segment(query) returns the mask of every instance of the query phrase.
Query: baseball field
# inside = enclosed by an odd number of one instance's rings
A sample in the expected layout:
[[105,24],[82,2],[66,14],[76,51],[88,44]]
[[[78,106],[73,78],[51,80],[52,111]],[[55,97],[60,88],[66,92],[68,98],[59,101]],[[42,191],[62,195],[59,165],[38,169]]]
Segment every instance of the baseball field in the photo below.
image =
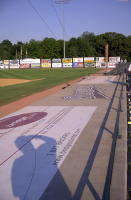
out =
[[10,70],[1,70],[0,73],[0,105],[4,105],[30,95],[53,87],[62,84],[80,77],[86,76],[90,74],[95,73],[101,69],[90,68],[86,68],[80,69],[81,68],[76,69],[70,68],[66,68],[64,69],[24,69],[20,70],[16,69]]

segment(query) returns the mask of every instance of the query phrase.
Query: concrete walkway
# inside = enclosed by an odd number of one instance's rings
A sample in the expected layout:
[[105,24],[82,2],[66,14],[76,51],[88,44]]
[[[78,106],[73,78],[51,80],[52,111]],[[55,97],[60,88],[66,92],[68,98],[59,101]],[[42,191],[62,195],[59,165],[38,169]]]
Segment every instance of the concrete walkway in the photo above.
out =
[[[1,187],[0,192],[0,200],[11,200],[16,199],[23,200],[35,200],[39,199],[44,200],[101,200],[103,195],[104,188],[107,175],[107,171],[113,137],[117,114],[119,98],[123,79],[116,76],[90,76],[70,86],[65,88],[54,94],[47,97],[1,119],[0,122],[0,149],[3,149],[0,153],[0,183]],[[120,139],[117,139],[116,153],[113,171],[110,195],[110,200],[126,200],[127,180],[126,174],[127,172],[127,154],[126,99],[126,89],[124,85],[121,111],[120,116],[119,129]]]

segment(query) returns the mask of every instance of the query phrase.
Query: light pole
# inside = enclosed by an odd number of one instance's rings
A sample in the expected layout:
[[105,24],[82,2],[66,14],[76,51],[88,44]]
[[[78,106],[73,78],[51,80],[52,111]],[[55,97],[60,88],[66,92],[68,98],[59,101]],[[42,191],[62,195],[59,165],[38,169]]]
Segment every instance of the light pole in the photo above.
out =
[[64,10],[64,4],[67,3],[68,3],[72,0],[55,0],[55,3],[58,4],[62,4],[63,5],[62,9],[63,7],[63,26],[62,24],[63,32],[63,56],[65,59],[65,23]]

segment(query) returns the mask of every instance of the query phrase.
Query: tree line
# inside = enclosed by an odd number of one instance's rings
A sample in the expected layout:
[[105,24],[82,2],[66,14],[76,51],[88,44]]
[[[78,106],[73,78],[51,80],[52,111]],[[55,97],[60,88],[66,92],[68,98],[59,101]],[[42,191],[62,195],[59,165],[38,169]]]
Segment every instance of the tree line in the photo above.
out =
[[[120,56],[122,59],[126,59],[127,61],[131,61],[131,34],[130,36],[126,36],[122,34],[114,32],[108,32],[103,34],[97,35],[93,33],[88,32],[84,32],[81,36],[76,38],[74,37],[69,40],[70,41],[65,41],[65,51],[66,57],[99,57],[104,57],[105,55],[105,45],[108,44],[109,46],[109,56],[112,57]],[[8,40],[3,40],[0,44],[0,60],[13,59],[17,59],[29,57],[27,58],[63,58],[63,40],[57,40],[53,38],[44,38],[43,40],[39,41],[32,39],[29,42],[23,43],[19,41],[17,44],[13,44]]]

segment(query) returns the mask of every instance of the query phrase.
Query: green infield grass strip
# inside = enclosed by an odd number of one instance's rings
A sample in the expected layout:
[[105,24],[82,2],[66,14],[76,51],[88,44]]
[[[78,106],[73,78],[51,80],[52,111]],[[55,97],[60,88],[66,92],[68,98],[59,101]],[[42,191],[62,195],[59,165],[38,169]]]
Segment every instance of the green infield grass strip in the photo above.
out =
[[41,79],[43,80],[38,80],[26,83],[19,84],[2,87],[0,87],[0,105],[2,105],[7,104],[20,99],[26,96],[28,96],[34,93],[40,92],[60,84],[64,83],[82,76],[86,76],[92,73],[94,73],[100,70],[101,69],[87,68],[80,69],[76,69],[70,68],[72,69],[65,68],[67,69],[30,69],[5,70],[1,70],[0,73],[0,78],[6,78],[10,79],[14,78],[19,79],[25,79],[30,80]]

